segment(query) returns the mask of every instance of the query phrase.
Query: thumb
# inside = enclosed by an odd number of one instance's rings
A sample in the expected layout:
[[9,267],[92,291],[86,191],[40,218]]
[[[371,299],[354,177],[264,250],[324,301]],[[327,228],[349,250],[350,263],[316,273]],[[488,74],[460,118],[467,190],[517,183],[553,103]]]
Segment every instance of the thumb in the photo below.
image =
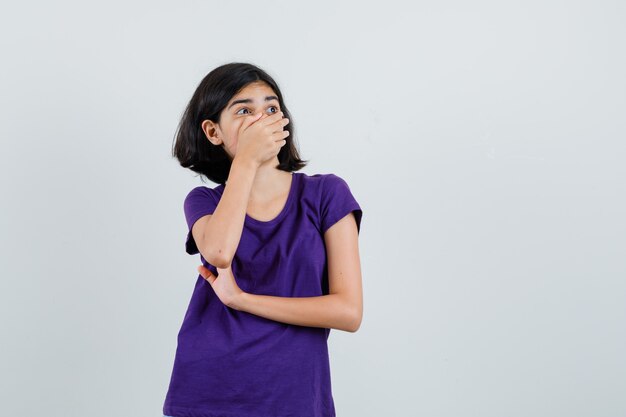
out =
[[197,269],[201,276],[211,284],[215,281],[216,278],[208,268],[204,267],[204,265],[200,265]]

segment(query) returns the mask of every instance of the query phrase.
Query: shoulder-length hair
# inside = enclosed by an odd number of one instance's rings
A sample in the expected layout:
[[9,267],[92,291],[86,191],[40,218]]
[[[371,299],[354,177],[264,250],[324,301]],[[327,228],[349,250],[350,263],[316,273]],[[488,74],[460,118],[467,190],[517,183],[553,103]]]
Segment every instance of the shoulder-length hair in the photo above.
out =
[[202,122],[207,119],[219,124],[221,113],[229,101],[243,88],[253,82],[262,81],[268,84],[274,91],[278,98],[281,110],[290,121],[284,128],[289,131],[289,135],[285,138],[286,144],[282,146],[277,156],[280,163],[275,168],[288,172],[297,171],[304,167],[310,161],[301,159],[294,141],[294,125],[293,120],[284,102],[282,94],[277,84],[270,75],[256,66],[248,63],[233,62],[217,67],[205,76],[198,86],[186,108],[176,131],[172,150],[172,154],[179,162],[182,167],[187,168],[216,183],[225,184],[229,174],[232,161],[222,146],[211,144],[201,127]]

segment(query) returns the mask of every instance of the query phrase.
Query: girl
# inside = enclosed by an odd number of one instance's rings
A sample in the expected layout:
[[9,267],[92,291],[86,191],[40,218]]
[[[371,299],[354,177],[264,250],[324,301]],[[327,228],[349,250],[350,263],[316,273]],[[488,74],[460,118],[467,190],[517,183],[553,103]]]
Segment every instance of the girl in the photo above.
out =
[[358,240],[362,211],[345,181],[334,174],[308,174],[296,172],[305,166],[293,141],[293,124],[277,83],[262,69],[248,63],[230,63],[214,69],[200,83],[186,109],[177,131],[173,153],[183,167],[191,169],[219,185],[213,188],[199,186],[192,189],[183,201],[187,226],[186,253],[200,255],[199,275],[179,333],[173,369],[163,408],[164,415],[178,417],[333,417],[335,413],[331,384],[327,340],[331,328],[352,332],[359,328],[362,316],[362,289]]

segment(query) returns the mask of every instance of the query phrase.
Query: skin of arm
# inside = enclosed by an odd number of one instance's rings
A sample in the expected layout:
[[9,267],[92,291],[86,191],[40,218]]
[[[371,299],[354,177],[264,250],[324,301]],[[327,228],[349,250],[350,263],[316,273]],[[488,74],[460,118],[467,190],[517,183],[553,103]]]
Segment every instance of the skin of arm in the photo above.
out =
[[[250,193],[256,173],[257,167],[252,161],[235,157],[232,163],[227,185],[213,214],[200,219],[194,225],[192,231],[193,236],[198,245],[199,251],[208,262],[220,268],[227,268],[231,263],[241,238]],[[207,241],[204,236],[212,236]]]
[[238,286],[230,266],[224,269],[218,268],[219,277],[214,276],[210,270],[203,265],[198,266],[198,271],[211,285],[222,302],[228,307],[260,316],[268,319],[290,324],[313,327],[333,328],[350,332],[355,332],[359,329],[363,312],[362,284],[358,244],[358,233],[354,216],[351,212],[326,231],[324,236],[327,248],[329,275],[329,294],[315,297],[284,297],[252,294],[242,291]]
[[[230,295],[226,304],[231,308],[289,324],[314,327],[332,328],[356,333],[361,324],[363,307],[362,285],[356,220],[351,212],[328,229],[324,235],[328,262],[329,294],[315,297],[283,297],[252,294],[241,291],[236,285],[234,277],[221,281],[220,286]],[[247,159],[234,157],[226,186],[220,201],[213,214],[200,219],[195,224],[192,231],[200,252],[208,262],[220,269],[226,269],[231,276],[230,266],[241,238],[249,196],[256,173],[257,165]],[[215,278],[202,264],[199,268],[199,273],[213,285]],[[205,241],[204,236],[213,236]]]
[[358,234],[356,222],[353,213],[349,213],[327,230],[324,236],[327,250],[329,283],[329,294],[315,297],[282,297],[252,294],[241,291],[229,306],[237,310],[243,311],[269,319],[295,325],[330,328],[352,332],[356,332],[359,328],[362,320],[363,308],[362,283],[358,242]]

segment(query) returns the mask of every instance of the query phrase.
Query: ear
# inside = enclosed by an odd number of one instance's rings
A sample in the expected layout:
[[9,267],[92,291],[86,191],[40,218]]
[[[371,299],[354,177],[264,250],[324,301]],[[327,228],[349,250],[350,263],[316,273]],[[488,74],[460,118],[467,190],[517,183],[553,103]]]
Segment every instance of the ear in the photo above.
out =
[[204,133],[207,138],[212,144],[217,145],[222,145],[221,132],[218,125],[212,121],[207,119],[202,122],[201,126]]

